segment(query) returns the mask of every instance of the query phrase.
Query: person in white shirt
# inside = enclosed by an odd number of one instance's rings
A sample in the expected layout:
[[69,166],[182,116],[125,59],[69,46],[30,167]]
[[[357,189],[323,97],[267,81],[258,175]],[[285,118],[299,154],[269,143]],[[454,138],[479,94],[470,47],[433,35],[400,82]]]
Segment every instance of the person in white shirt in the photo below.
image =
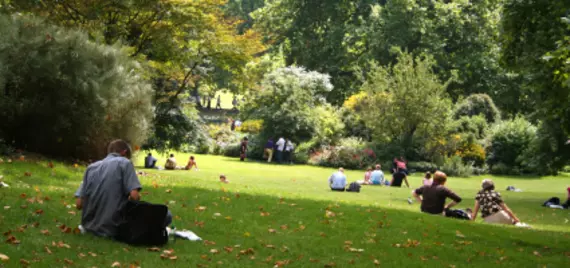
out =
[[332,174],[329,178],[329,185],[332,191],[345,191],[346,183],[346,175],[344,174],[344,170],[341,166],[338,171]]
[[277,154],[277,159],[278,163],[282,163],[283,159],[283,152],[285,148],[285,141],[283,137],[280,137],[276,144]]
[[291,140],[287,139],[285,146],[285,162],[291,164],[292,164],[292,156],[294,148],[294,146]]

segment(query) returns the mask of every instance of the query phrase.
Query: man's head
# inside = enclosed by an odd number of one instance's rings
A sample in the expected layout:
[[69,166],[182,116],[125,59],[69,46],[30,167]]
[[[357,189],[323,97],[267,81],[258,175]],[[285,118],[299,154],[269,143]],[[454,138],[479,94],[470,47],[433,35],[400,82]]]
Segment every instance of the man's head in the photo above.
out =
[[173,158],[174,156],[174,154],[170,154],[170,158]]
[[148,156],[152,156],[152,154],[150,153],[148,153]]
[[108,145],[107,152],[108,154],[115,153],[127,158],[130,159],[132,155],[132,151],[130,145],[126,142],[122,140],[118,139],[113,141]]
[[447,175],[444,173],[440,171],[436,171],[434,174],[433,178],[433,182],[437,185],[444,185],[446,183],[447,179]]
[[378,163],[375,167],[376,170],[381,170],[381,165],[379,164]]
[[340,167],[338,171],[342,173],[344,173],[344,168]]
[[248,139],[249,138],[245,137],[244,136],[243,141],[248,141]]

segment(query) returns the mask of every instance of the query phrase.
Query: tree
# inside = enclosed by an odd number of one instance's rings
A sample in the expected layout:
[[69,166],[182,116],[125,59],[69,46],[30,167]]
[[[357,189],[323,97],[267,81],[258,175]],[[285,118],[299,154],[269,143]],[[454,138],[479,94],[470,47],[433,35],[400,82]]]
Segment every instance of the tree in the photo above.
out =
[[42,16],[54,23],[68,27],[77,27],[87,31],[94,40],[101,40],[108,44],[122,43],[130,48],[130,55],[143,63],[148,69],[147,75],[154,81],[156,113],[155,142],[159,137],[165,140],[151,144],[168,144],[177,149],[180,144],[171,142],[196,130],[189,127],[200,122],[182,122],[193,117],[183,116],[182,97],[188,91],[197,97],[199,84],[219,84],[223,87],[235,91],[246,88],[243,72],[246,64],[254,59],[254,54],[264,50],[258,34],[250,30],[237,34],[236,29],[240,22],[224,15],[222,8],[224,0],[206,0],[200,1],[178,0],[111,1],[99,0],[88,1],[24,0],[13,0],[3,9],[12,12],[27,12]]
[[446,91],[449,81],[443,84],[433,70],[434,62],[433,58],[427,55],[415,57],[408,53],[400,53],[398,57],[398,63],[392,66],[386,67],[375,65],[365,78],[361,91],[367,92],[367,98],[361,98],[361,108],[358,112],[366,124],[373,132],[373,136],[377,142],[386,143],[400,143],[407,155],[412,154],[413,146],[416,138],[425,144],[430,140],[435,140],[445,135],[446,126],[450,116],[451,101]]
[[124,139],[139,147],[147,138],[152,124],[151,85],[142,75],[143,71],[139,64],[128,56],[125,51],[116,46],[99,45],[89,41],[86,35],[78,31],[51,26],[43,21],[19,15],[0,15],[0,110],[0,138],[13,143],[16,147],[58,157],[74,157],[85,160],[103,157],[106,153],[106,144],[116,138]]
[[484,116],[488,123],[492,123],[496,122],[500,120],[500,113],[493,101],[487,94],[472,94],[463,100],[457,103],[455,109],[454,114],[454,118],[458,119],[463,116],[467,116],[471,117],[473,116],[480,115]]
[[264,123],[262,133],[262,137],[286,137],[298,142],[316,138],[325,143],[334,141],[342,131],[342,124],[335,109],[326,103],[324,96],[333,89],[328,76],[314,71],[308,71],[301,67],[284,67],[265,75],[262,85],[262,90],[258,92],[257,96],[249,99],[244,108],[244,113],[246,117],[254,119],[262,119]]

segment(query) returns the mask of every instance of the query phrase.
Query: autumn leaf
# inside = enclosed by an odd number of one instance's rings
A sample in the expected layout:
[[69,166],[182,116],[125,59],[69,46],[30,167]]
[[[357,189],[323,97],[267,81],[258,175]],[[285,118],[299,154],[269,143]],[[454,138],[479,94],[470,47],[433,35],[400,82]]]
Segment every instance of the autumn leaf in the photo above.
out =
[[206,210],[208,208],[204,206],[199,206],[195,208],[195,211],[198,212],[202,212]]
[[263,217],[268,216],[271,214],[268,212],[262,212],[264,211],[260,212],[260,215]]
[[275,246],[270,244],[265,246],[267,248],[275,249]]
[[20,259],[20,263],[25,266],[29,265],[30,263],[30,262],[24,259]]
[[41,230],[41,232],[40,230],[41,234],[45,235],[49,235],[50,233],[50,231],[48,230]]
[[216,245],[216,242],[212,241],[204,240],[204,244],[208,246],[209,245]]
[[25,171],[24,176],[30,177],[32,174],[31,172],[26,172]]
[[83,253],[79,253],[78,256],[79,258],[83,258],[87,256],[87,255]]
[[64,262],[69,265],[73,265],[74,263],[74,262],[66,258],[65,257]]
[[271,233],[276,233],[276,230],[274,229],[268,229],[268,232]]
[[537,251],[533,251],[533,255],[538,256],[536,257],[541,257],[542,255]]
[[111,267],[121,267],[121,266],[120,262],[115,261],[115,262],[112,263]]
[[211,248],[210,253],[214,254],[218,254],[220,252],[216,249],[212,249]]
[[160,250],[161,249],[157,247],[154,247],[146,249],[151,252],[159,252]]
[[39,209],[35,211],[35,215],[36,213],[38,215],[43,214],[44,211],[41,209]]
[[377,266],[380,265],[380,261],[376,259],[374,259],[373,263],[375,263],[373,264]]
[[97,254],[92,252],[88,252],[88,254],[92,257],[97,257]]
[[460,231],[456,230],[456,236],[461,238],[465,238],[465,237]]
[[44,249],[45,250],[47,254],[52,254],[52,251],[48,248],[50,247],[45,246]]
[[170,189],[165,190],[166,193],[170,193],[173,191]]
[[288,228],[288,226],[286,225],[282,225],[279,227],[283,230],[287,230]]
[[224,247],[224,250],[229,253],[233,252],[234,248],[232,247]]
[[7,255],[1,254],[0,255],[0,261],[6,262],[10,259]]

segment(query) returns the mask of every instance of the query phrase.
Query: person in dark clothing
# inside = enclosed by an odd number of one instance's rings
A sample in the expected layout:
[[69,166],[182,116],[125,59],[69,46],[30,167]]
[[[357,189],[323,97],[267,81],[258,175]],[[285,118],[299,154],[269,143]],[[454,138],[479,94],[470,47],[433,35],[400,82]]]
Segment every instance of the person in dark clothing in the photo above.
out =
[[407,181],[407,176],[404,170],[397,168],[395,173],[393,174],[392,179],[390,183],[390,186],[395,187],[400,187],[402,186],[402,182],[406,182],[405,183],[408,188],[410,188],[408,180]]
[[265,146],[264,152],[264,156],[268,157],[267,158],[267,162],[270,163],[272,160],[273,156],[274,144],[273,139],[269,138]]
[[247,155],[248,138],[246,137],[244,137],[241,144],[240,149],[240,161],[245,161]]
[[[427,186],[425,185],[417,189],[413,192],[413,196],[421,203],[421,211],[430,214],[434,214],[443,215],[445,211],[456,205],[462,201],[460,197],[448,188],[444,186],[447,180],[446,174],[440,171],[436,171],[433,177],[433,181],[432,185]],[[445,206],[445,202],[448,197],[453,201]]]

